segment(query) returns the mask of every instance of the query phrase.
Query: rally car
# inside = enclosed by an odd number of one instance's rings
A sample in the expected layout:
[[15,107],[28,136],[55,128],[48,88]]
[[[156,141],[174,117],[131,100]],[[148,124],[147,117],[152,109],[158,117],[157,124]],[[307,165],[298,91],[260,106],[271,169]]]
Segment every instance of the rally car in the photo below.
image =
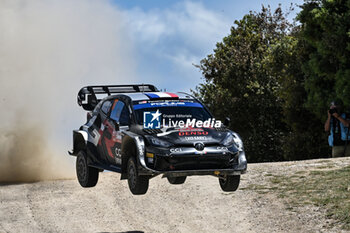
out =
[[223,191],[234,191],[238,188],[241,174],[245,173],[247,169],[247,161],[240,136],[227,128],[229,121],[228,117],[223,124],[214,118],[207,108],[197,99],[186,93],[178,93],[160,92],[154,85],[144,84],[134,85],[92,86],[83,87],[78,94],[78,103],[87,113],[87,122],[78,129],[73,131],[73,149],[70,154],[77,157],[76,162],[76,170],[78,181],[82,187],[94,187],[97,183],[100,172],[106,170],[121,173],[121,179],[127,179],[130,191],[135,195],[145,194],[148,189],[150,179],[161,174],[172,184],[181,184],[185,182],[187,176],[198,175],[212,175],[219,178],[219,183]]

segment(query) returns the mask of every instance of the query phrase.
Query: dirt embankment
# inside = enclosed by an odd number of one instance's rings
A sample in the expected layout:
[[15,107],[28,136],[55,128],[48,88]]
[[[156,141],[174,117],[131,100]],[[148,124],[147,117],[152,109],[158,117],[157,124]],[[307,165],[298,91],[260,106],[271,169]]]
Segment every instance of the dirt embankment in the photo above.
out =
[[325,210],[311,205],[290,210],[285,204],[285,200],[277,197],[276,192],[262,192],[249,188],[255,185],[269,185],[271,175],[292,175],[302,170],[328,169],[324,164],[332,163],[332,169],[346,166],[350,164],[350,158],[339,159],[319,160],[279,163],[249,164],[249,172],[242,176],[240,189],[233,193],[225,193],[221,191],[217,179],[213,177],[189,177],[184,185],[169,185],[167,180],[156,177],[150,181],[150,187],[147,194],[142,196],[133,196],[128,189],[127,182],[121,180],[118,174],[109,172],[101,174],[99,182],[96,187],[88,189],[81,188],[76,180],[67,180],[49,181],[27,184],[4,185],[0,186],[0,232],[246,232],[341,232],[339,224],[330,226],[331,220],[326,218]]

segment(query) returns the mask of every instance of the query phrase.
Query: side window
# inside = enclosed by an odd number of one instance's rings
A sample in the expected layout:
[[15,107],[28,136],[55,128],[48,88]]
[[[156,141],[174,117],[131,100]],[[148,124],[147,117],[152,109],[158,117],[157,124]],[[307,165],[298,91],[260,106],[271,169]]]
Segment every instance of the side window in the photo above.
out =
[[107,115],[109,111],[112,104],[112,102],[110,101],[105,101],[102,105],[101,109],[103,113],[105,113]]
[[111,112],[110,118],[116,121],[117,122],[119,122],[120,117],[121,113],[122,110],[125,104],[121,101],[117,100],[116,99],[113,105],[113,108]]
[[122,126],[129,125],[129,112],[126,105],[121,101],[117,100],[116,99],[113,105],[113,108],[111,112],[110,118],[114,120],[120,124]]
[[125,126],[129,125],[130,121],[130,116],[129,111],[126,105],[124,105],[124,106],[121,113],[120,118],[120,124],[121,126]]

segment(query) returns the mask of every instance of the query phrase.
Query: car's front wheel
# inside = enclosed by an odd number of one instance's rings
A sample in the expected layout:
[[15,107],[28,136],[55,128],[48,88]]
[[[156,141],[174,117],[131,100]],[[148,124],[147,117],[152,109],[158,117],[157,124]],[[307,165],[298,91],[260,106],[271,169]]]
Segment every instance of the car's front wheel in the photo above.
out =
[[128,183],[130,191],[135,195],[141,195],[146,193],[148,189],[149,185],[149,177],[145,176],[141,176],[138,174],[137,165],[134,157],[130,157],[127,164],[127,169]]
[[240,175],[224,175],[226,176],[219,177],[219,182],[222,190],[226,192],[230,192],[235,191],[238,189],[240,181]]
[[82,187],[93,187],[97,184],[99,175],[99,170],[95,168],[91,167],[88,166],[86,153],[83,151],[79,151],[77,155],[76,166],[76,171],[77,177],[79,182]]
[[167,177],[169,183],[172,184],[183,184],[185,182],[186,178],[186,176],[183,176],[179,177]]

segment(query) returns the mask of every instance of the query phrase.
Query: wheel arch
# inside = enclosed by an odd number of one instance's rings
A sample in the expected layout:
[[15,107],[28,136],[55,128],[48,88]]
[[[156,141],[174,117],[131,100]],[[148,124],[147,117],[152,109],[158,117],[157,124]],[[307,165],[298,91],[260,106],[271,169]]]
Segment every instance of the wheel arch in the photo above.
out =
[[123,139],[121,149],[122,160],[121,167],[121,179],[127,179],[127,165],[128,159],[132,156],[134,156],[136,161],[138,161],[137,156],[137,152],[135,139],[134,138],[129,136],[130,135],[126,135]]
[[74,130],[73,133],[73,152],[72,154],[76,156],[80,150],[82,150],[86,151],[86,148],[88,136],[87,132],[86,132],[82,130]]

